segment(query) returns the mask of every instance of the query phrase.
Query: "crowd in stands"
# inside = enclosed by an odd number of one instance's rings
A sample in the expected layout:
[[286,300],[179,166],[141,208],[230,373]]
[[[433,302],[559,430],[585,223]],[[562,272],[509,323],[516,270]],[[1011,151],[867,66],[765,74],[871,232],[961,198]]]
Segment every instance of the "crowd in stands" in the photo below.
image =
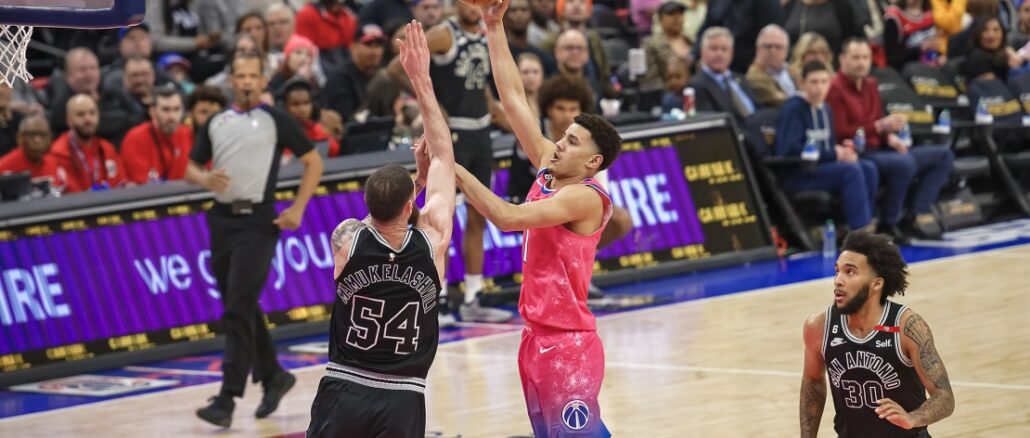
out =
[[[684,88],[694,88],[697,111],[729,112],[740,131],[758,114],[774,114],[776,131],[771,154],[787,157],[800,156],[811,142],[820,150],[816,167],[776,170],[785,191],[824,190],[837,194],[849,229],[877,227],[897,237],[936,237],[937,231],[917,226],[932,220],[931,208],[950,175],[954,151],[933,137],[909,138],[909,115],[890,112],[879,89],[885,73],[892,71],[918,91],[912,72],[941,71],[958,78],[959,91],[976,91],[994,106],[1030,96],[1012,84],[1027,84],[1030,70],[1030,0],[511,0],[504,24],[530,100],[545,130],[561,126],[547,122],[570,104],[578,111],[597,112],[601,98],[626,98],[628,90],[657,90],[661,98],[652,102],[666,113],[682,107]],[[427,28],[449,24],[475,29],[475,23],[465,23],[451,0],[147,0],[146,20],[138,26],[104,31],[45,28],[33,38],[52,50],[28,52],[35,81],[0,87],[0,172],[27,172],[47,179],[61,193],[109,189],[181,179],[196,131],[216,112],[231,109],[229,58],[243,50],[265,57],[267,88],[260,98],[295,117],[326,158],[410,145],[421,129],[417,108],[396,65],[392,39],[403,36],[403,24],[415,18]],[[630,72],[629,49],[642,48],[647,69],[641,76]],[[503,114],[492,114],[493,128],[503,131],[507,126]],[[1025,147],[1026,135],[1006,140]],[[625,102],[624,108],[652,112]],[[571,96],[554,99],[558,89]],[[447,47],[433,56],[446,56]]]

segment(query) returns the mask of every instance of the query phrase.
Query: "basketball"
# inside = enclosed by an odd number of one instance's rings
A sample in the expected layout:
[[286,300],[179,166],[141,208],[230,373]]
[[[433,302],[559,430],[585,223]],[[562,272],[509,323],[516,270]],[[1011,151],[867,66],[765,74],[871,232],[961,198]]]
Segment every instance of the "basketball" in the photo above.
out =
[[498,1],[499,0],[460,0],[460,1],[469,5],[484,7],[489,5]]

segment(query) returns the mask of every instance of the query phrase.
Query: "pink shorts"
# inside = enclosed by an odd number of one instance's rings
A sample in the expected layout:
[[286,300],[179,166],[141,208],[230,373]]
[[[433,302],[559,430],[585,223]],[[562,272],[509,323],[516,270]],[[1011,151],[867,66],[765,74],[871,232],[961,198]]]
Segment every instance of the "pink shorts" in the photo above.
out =
[[545,335],[536,335],[528,326],[523,332],[519,353],[519,369],[530,419],[535,437],[611,437],[610,433],[601,419],[598,396],[604,375],[604,354],[602,342],[595,332],[550,332]]

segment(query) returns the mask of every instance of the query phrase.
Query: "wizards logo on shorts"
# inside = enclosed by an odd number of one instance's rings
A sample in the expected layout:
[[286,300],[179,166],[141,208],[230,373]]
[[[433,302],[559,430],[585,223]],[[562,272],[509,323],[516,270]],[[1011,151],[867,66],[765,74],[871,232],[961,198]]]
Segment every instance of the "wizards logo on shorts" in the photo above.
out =
[[564,425],[571,430],[580,430],[586,427],[589,420],[590,412],[587,404],[580,400],[574,400],[566,404],[562,412],[562,417]]

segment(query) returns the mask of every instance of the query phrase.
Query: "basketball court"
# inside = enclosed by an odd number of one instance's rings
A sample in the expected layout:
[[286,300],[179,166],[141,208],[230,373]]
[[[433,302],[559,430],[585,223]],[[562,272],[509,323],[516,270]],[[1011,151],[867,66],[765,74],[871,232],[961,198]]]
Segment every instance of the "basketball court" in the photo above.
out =
[[[813,254],[792,259],[690,274],[609,289],[610,294],[652,293],[670,304],[602,315],[597,323],[606,349],[606,373],[601,398],[602,416],[615,436],[681,437],[686,436],[791,436],[797,433],[802,344],[800,334],[805,316],[823,309],[832,301],[828,264]],[[923,315],[933,329],[938,349],[949,371],[956,398],[955,414],[930,428],[934,437],[1030,436],[1030,383],[1027,316],[1025,261],[1030,259],[1030,232],[1004,243],[991,243],[1001,232],[988,228],[969,235],[969,242],[989,243],[976,247],[910,247],[903,252],[911,264],[909,295],[897,299]],[[259,399],[260,387],[252,386],[237,407],[232,429],[218,430],[194,418],[194,410],[218,390],[217,354],[112,370],[101,374],[179,380],[174,388],[94,402],[87,397],[27,395],[3,391],[0,399],[0,436],[302,436],[326,355],[290,353],[288,346],[301,343],[295,340],[280,347],[282,361],[296,373],[300,381],[270,418],[256,421],[251,414]],[[428,379],[428,436],[497,437],[528,436],[530,431],[515,362],[520,333],[518,324],[492,325],[470,324],[446,333]],[[832,404],[828,400],[820,436],[832,436]],[[1030,221],[1018,225],[1028,230]]]

